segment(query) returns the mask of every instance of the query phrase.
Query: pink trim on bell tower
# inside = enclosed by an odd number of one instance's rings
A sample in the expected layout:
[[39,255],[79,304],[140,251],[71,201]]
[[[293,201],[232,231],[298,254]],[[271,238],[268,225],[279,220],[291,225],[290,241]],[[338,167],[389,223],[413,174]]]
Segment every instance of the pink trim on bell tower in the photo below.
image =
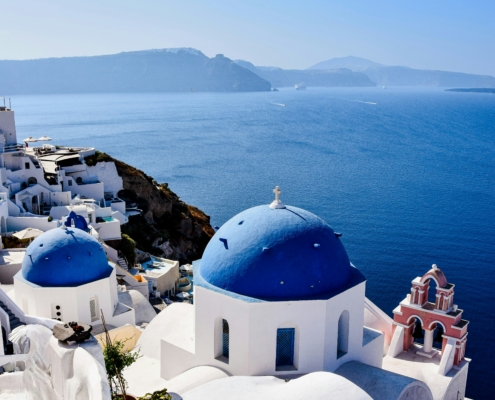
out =
[[[407,351],[414,343],[413,334],[416,328],[416,321],[419,321],[424,332],[424,344],[422,349],[417,351],[418,354],[431,357],[439,352],[433,348],[433,332],[439,325],[442,329],[442,358],[448,343],[455,347],[453,365],[459,365],[464,359],[467,337],[467,328],[469,321],[462,319],[463,311],[454,304],[454,285],[448,282],[443,272],[434,264],[426,274],[413,280],[410,294],[394,311],[394,327],[400,326],[404,329],[403,342],[403,350]],[[430,284],[433,280],[436,284],[436,294],[434,303],[428,301]]]

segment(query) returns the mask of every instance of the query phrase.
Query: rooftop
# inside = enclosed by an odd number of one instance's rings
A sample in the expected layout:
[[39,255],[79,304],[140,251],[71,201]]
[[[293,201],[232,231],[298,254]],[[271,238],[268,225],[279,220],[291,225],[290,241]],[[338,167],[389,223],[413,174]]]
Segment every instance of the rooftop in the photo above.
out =
[[387,356],[383,357],[383,363],[382,368],[386,370],[422,381],[428,385],[432,392],[434,398],[442,398],[448,386],[451,382],[451,378],[458,374],[463,373],[468,367],[470,359],[465,359],[459,366],[455,366],[450,370],[446,376],[441,375],[437,372],[440,364],[441,356],[440,352],[431,358],[425,357],[415,353],[423,348],[415,343],[409,350],[401,353],[394,358]]

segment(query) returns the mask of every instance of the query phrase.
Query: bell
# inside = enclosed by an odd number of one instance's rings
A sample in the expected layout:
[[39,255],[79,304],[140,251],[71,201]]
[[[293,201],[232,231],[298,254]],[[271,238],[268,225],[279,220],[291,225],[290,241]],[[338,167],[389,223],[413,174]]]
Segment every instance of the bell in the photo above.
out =
[[434,338],[434,342],[442,343],[443,342],[443,338],[442,336],[444,332],[443,331],[442,327],[438,326],[436,334]]
[[424,335],[422,331],[421,323],[418,321],[416,321],[416,323],[414,331],[412,335],[415,339],[420,339],[424,338]]

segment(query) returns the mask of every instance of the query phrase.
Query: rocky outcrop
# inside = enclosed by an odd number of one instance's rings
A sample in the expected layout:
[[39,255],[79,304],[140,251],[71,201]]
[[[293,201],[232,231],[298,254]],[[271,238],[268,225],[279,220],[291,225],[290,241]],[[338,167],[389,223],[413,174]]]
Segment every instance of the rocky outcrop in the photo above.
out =
[[129,217],[129,222],[122,226],[122,232],[127,234],[135,240],[138,248],[157,256],[178,260],[182,263],[190,262],[200,258],[207,244],[214,233],[210,223],[210,217],[196,207],[186,204],[171,190],[166,183],[159,184],[143,172],[121,161],[115,159],[104,153],[98,152],[93,156],[86,158],[87,165],[93,165],[100,161],[113,161],[116,165],[118,174],[122,177],[124,189],[118,195],[129,204],[135,203],[138,208],[142,210],[142,215]]

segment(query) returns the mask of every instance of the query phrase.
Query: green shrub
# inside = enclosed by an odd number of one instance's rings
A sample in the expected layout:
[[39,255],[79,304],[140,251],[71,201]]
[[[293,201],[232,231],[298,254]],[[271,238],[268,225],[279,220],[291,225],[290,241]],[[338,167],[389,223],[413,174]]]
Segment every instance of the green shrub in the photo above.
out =
[[85,158],[85,161],[88,166],[93,166],[97,164],[99,162],[109,162],[114,160],[107,154],[96,150],[94,155],[89,156]]
[[136,259],[136,252],[135,254],[136,245],[135,241],[128,235],[126,234],[122,234],[121,236],[122,238],[120,244],[120,249],[127,261],[129,265],[129,267],[133,267],[135,263]]

